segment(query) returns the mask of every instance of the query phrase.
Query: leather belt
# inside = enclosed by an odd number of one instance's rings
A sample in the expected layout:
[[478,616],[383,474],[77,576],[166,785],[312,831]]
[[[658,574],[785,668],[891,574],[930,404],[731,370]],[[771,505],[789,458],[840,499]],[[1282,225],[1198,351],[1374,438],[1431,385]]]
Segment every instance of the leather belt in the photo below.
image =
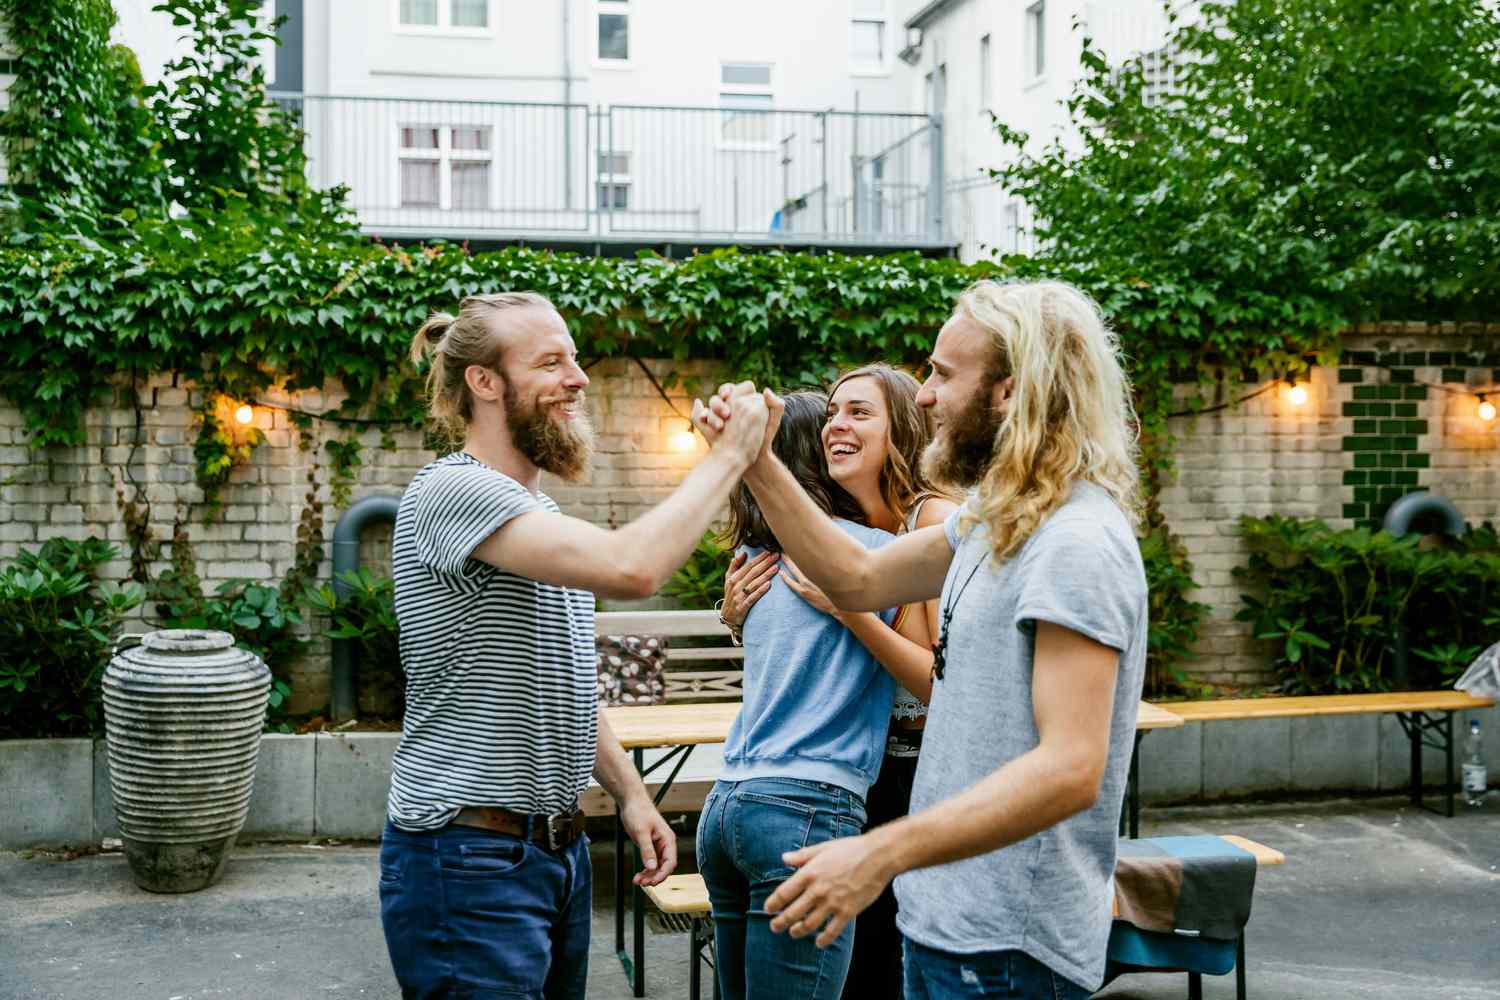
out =
[[498,807],[463,807],[450,823],[457,825],[478,828],[507,834],[530,840],[556,851],[571,844],[584,833],[585,821],[583,813],[577,809],[569,813],[551,814],[522,814]]

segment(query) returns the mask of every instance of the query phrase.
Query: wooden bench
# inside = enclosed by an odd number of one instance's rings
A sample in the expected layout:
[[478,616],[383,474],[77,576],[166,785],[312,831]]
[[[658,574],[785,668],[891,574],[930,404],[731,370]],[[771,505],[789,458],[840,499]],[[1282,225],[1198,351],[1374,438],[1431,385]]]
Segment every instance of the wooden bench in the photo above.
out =
[[[705,883],[700,874],[671,875],[659,885],[645,888],[646,897],[663,913],[689,917],[690,1000],[700,1000],[702,972],[705,965],[713,976],[712,929],[708,923],[711,907]],[[1258,867],[1284,864],[1285,856],[1279,851],[1238,835],[1223,835],[1221,839],[1252,854]],[[1245,1000],[1244,939],[1242,934],[1236,945],[1236,970],[1238,1000]],[[1190,998],[1202,998],[1202,979],[1200,973],[1188,972]],[[713,981],[713,997],[720,997],[716,975]]]
[[1477,697],[1457,690],[1235,699],[1173,703],[1163,707],[1185,721],[1205,723],[1216,721],[1363,714],[1395,714],[1410,742],[1410,795],[1412,805],[1438,812],[1425,805],[1422,798],[1422,749],[1429,746],[1446,754],[1446,816],[1453,817],[1455,788],[1455,742],[1453,730],[1453,715],[1456,711],[1491,707],[1496,699]]

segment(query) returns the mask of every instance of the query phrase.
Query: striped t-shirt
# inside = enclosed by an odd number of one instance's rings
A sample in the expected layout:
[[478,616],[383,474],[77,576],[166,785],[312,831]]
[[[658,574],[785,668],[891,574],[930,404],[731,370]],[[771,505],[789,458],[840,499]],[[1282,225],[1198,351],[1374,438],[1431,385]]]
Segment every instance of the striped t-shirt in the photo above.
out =
[[393,539],[393,561],[401,662],[408,678],[402,738],[395,755],[387,810],[394,825],[407,830],[435,829],[447,823],[462,806],[496,806],[522,813],[555,813],[570,810],[588,783],[594,763],[597,731],[593,594],[514,575],[469,557],[479,544],[514,517],[536,510],[558,511],[555,502],[461,452],[429,464],[418,473],[401,498]]

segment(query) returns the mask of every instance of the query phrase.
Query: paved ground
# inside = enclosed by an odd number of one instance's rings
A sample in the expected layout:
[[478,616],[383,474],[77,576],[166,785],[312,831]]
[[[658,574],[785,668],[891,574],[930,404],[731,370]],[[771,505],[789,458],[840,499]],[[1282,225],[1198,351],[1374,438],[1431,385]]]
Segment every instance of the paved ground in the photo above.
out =
[[[208,997],[301,1000],[308,998],[397,998],[383,948],[375,902],[375,855],[371,846],[269,845],[239,850],[218,887],[188,896],[153,896],[136,890],[120,855],[90,856],[67,861],[0,853],[0,1000],[187,1000]],[[1384,1000],[1474,1000],[1500,997],[1500,800],[1489,809],[1446,819],[1416,813],[1393,799],[1147,811],[1145,833],[1237,832],[1285,850],[1289,863],[1259,878],[1248,944],[1249,993],[1254,1000],[1377,998]],[[612,914],[607,885],[599,886],[589,996],[601,1000],[623,1000],[630,994],[612,951]],[[649,934],[648,997],[686,998],[686,935]],[[1112,1000],[1175,1000],[1186,995],[1185,976],[1137,976],[1120,980],[1099,994]],[[1206,981],[1207,999],[1233,997],[1232,977]],[[608,846],[595,853],[598,870],[608,872]]]

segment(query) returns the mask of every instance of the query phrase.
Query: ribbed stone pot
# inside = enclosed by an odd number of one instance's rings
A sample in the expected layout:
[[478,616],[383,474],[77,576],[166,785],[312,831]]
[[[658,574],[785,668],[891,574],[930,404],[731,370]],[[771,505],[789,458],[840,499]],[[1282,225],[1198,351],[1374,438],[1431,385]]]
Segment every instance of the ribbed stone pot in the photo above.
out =
[[139,645],[116,654],[103,680],[107,748],[114,808],[129,865],[139,887],[154,892],[188,892],[204,888],[218,879],[248,811],[271,681],[269,670],[257,656],[236,647],[230,633],[205,630],[162,630],[144,635]]

